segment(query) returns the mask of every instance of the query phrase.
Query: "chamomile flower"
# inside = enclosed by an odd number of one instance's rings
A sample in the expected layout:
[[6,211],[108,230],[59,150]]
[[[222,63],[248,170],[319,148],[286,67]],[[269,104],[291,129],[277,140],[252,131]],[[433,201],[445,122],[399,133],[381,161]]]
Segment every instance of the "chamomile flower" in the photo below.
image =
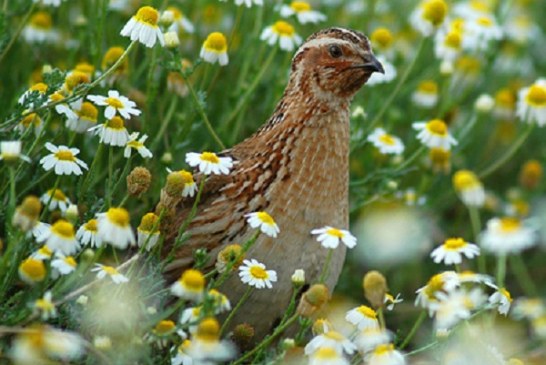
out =
[[16,209],[12,219],[12,224],[20,229],[25,232],[27,232],[34,228],[38,224],[42,206],[40,200],[36,196],[30,195],[25,197],[23,201]]
[[253,228],[259,228],[261,232],[265,234],[270,237],[276,238],[280,230],[278,226],[272,217],[267,212],[261,211],[259,212],[255,212],[244,215],[246,219],[248,224]]
[[480,251],[478,246],[472,243],[467,242],[461,238],[448,238],[443,244],[432,251],[431,256],[434,262],[437,263],[443,262],[445,265],[460,264],[464,255],[467,259],[471,259],[479,255]]
[[188,329],[191,334],[195,333],[197,327],[196,323],[201,317],[202,305],[192,307],[188,307],[183,310],[179,320],[182,325],[188,325]]
[[431,304],[438,301],[437,294],[444,292],[450,292],[459,287],[461,281],[457,273],[453,271],[446,271],[432,276],[425,286],[420,288],[416,292],[417,296],[415,304],[421,306],[421,307],[430,309]]
[[410,15],[410,22],[415,29],[425,36],[430,36],[439,28],[444,24],[448,11],[448,6],[444,0],[422,0],[415,11]]
[[101,241],[109,243],[116,248],[121,249],[126,249],[129,245],[133,247],[136,243],[135,237],[132,229],[130,225],[130,217],[128,212],[125,208],[112,207],[105,213],[98,214],[97,219],[98,236],[100,237]]
[[210,152],[206,152],[198,153],[190,152],[186,154],[186,162],[192,167],[198,167],[200,172],[206,175],[214,174],[219,175],[223,174],[225,175],[229,174],[230,170],[233,166],[233,161],[231,157],[219,157],[214,153]]
[[402,300],[401,295],[402,294],[398,293],[395,298],[392,294],[386,293],[385,296],[384,303],[387,310],[391,311],[394,309],[395,305],[400,303],[403,302],[403,298]]
[[107,119],[112,119],[117,113],[126,119],[130,119],[132,114],[133,115],[137,116],[141,114],[140,110],[136,108],[136,103],[124,96],[119,94],[118,90],[108,90],[108,97],[100,95],[88,95],[87,99],[91,100],[95,105],[100,106],[106,106],[105,110],[104,115]]
[[[509,88],[502,88],[496,92],[494,97],[495,101],[493,112],[493,116],[498,119],[503,120],[512,120],[515,115],[517,99],[517,95]],[[525,120],[525,116],[527,115],[527,112],[522,110],[523,114],[522,120]]]
[[190,34],[194,33],[195,27],[188,18],[177,8],[173,6],[169,6],[164,13],[168,12],[172,12],[172,22],[168,29],[169,31],[173,31],[177,33],[185,32]]
[[497,307],[499,313],[506,316],[509,312],[512,301],[511,293],[505,288],[499,288],[496,292],[491,295],[488,300],[489,304],[493,306],[493,307]]
[[531,41],[536,37],[540,35],[540,29],[536,23],[530,18],[529,14],[522,13],[514,15],[507,18],[503,27],[506,33],[506,37],[522,45],[524,45]]
[[360,330],[368,328],[379,328],[379,323],[377,317],[377,313],[371,308],[362,304],[361,306],[354,308],[347,312],[345,319],[352,324],[356,326]]
[[328,226],[317,229],[313,229],[310,233],[318,236],[317,240],[323,247],[333,249],[337,248],[340,242],[344,244],[349,248],[355,247],[357,242],[356,237],[351,234],[348,230],[343,230]]
[[406,361],[402,353],[394,348],[394,345],[390,343],[386,344],[380,344],[366,357],[368,365],[406,365]]
[[485,202],[485,190],[482,184],[479,180],[477,176],[472,172],[467,170],[458,170],[453,176],[453,185],[458,194],[465,205],[471,207],[482,207]]
[[130,280],[122,274],[114,267],[100,264],[95,264],[95,267],[90,271],[97,272],[97,278],[102,279],[109,276],[112,281],[116,284],[120,284],[128,282]]
[[38,11],[32,15],[27,25],[23,28],[22,35],[25,40],[30,43],[51,43],[55,42],[59,39],[59,35],[58,31],[54,29],[53,25],[53,21],[51,15],[44,11]]
[[27,156],[21,153],[22,147],[22,141],[2,141],[0,144],[0,160],[3,160],[5,162],[12,162],[20,160],[20,159],[27,162],[31,162],[31,159]]
[[52,188],[42,195],[40,199],[42,203],[46,205],[47,208],[51,211],[56,210],[57,208],[61,210],[61,212],[65,212],[71,203],[70,199],[58,188],[54,190]]
[[417,138],[426,146],[430,148],[442,148],[446,150],[450,150],[451,146],[457,145],[457,141],[452,137],[448,130],[448,128],[444,121],[439,119],[435,119],[428,121],[416,122],[412,124],[412,128],[419,131]]
[[265,28],[261,34],[260,39],[265,41],[272,46],[279,42],[280,48],[283,50],[290,52],[294,50],[302,41],[302,39],[295,31],[294,27],[290,24],[284,21],[278,21],[270,26]]
[[51,266],[58,275],[67,275],[75,271],[77,267],[77,263],[75,259],[71,256],[57,255],[55,259],[51,261]]
[[540,317],[546,314],[546,306],[544,302],[541,298],[533,298],[519,297],[515,302],[511,314],[514,318],[519,319],[535,319]]
[[[176,353],[171,359],[171,365],[192,365],[193,361],[192,357],[188,354],[188,349],[191,345],[191,341],[187,339],[186,338],[178,347]],[[173,351],[170,352],[173,353]]]
[[66,255],[71,255],[75,253],[79,250],[80,246],[75,234],[74,226],[69,222],[63,219],[60,219],[52,224],[49,229],[43,232],[37,239],[38,242],[44,242],[53,252],[57,252]]
[[331,347],[340,353],[345,353],[351,356],[356,350],[356,346],[348,339],[340,333],[333,330],[328,329],[323,333],[314,337],[305,347],[304,351],[307,356],[314,353],[321,348],[326,347]]
[[139,139],[139,132],[134,132],[129,136],[129,140],[126,145],[124,151],[124,158],[130,158],[132,149],[134,149],[140,154],[142,158],[152,158],[153,156],[152,152],[147,148],[145,147],[144,143],[148,137],[146,134],[142,135]]
[[263,0],[235,0],[235,5],[240,6],[244,4],[247,8],[250,8],[254,3],[254,5],[263,6]]
[[326,16],[318,11],[312,10],[311,5],[306,1],[293,1],[288,5],[282,5],[280,9],[280,13],[282,17],[286,18],[295,15],[301,24],[312,23],[317,23],[326,20]]
[[183,169],[182,170],[174,171],[174,172],[169,169],[166,170],[170,173],[172,173],[179,174],[181,177],[184,184],[184,186],[182,192],[182,197],[193,197],[196,193],[198,189],[197,184],[196,184],[194,179],[192,173]]
[[462,30],[452,26],[448,31],[438,32],[435,37],[435,54],[437,58],[445,62],[453,62],[463,51],[463,39],[466,39],[465,34]]
[[309,361],[309,365],[350,365],[350,362],[338,351],[334,347],[322,346],[312,353],[310,354]]
[[242,265],[239,268],[239,276],[242,282],[258,289],[266,288],[272,288],[272,282],[277,282],[277,273],[273,270],[266,270],[265,265],[261,263],[254,259],[249,260],[244,260]]
[[123,147],[129,142],[130,136],[124,124],[124,120],[120,116],[115,116],[111,119],[106,121],[107,122],[91,128],[87,131],[94,133],[95,135],[99,135],[100,139],[100,143],[103,143],[107,145]]
[[152,213],[147,213],[142,217],[140,225],[137,228],[137,241],[139,248],[146,244],[145,248],[148,252],[156,245],[158,241],[160,236],[159,227],[159,218],[156,214]]
[[363,353],[367,353],[373,350],[378,346],[382,344],[387,344],[391,342],[391,335],[385,330],[378,327],[374,327],[372,328],[365,328],[361,331],[358,332],[354,340],[354,342],[358,350]]
[[[18,100],[18,104],[23,105],[27,103],[29,99],[33,96],[37,96],[39,98],[37,99],[45,98],[46,93],[48,89],[48,85],[44,83],[40,82],[33,85],[20,96]],[[34,108],[34,103],[29,102],[28,107],[30,108]]]
[[496,22],[495,18],[490,14],[484,14],[476,18],[465,22],[465,31],[468,35],[464,38],[463,47],[468,50],[473,51],[483,51],[488,48],[490,41],[497,41],[503,38],[503,32],[500,26]]
[[44,280],[46,276],[46,269],[45,265],[42,260],[40,260],[30,257],[25,260],[19,265],[18,272],[20,278],[26,283],[30,285],[33,285]]
[[217,290],[216,289],[212,289],[207,293],[207,297],[212,298],[214,304],[215,314],[219,314],[231,310],[231,304],[227,296],[221,293]]
[[39,136],[43,130],[44,124],[42,118],[36,113],[28,113],[28,109],[22,113],[22,118],[15,128],[18,132],[23,133],[29,128],[33,128],[36,136]]
[[416,91],[412,95],[412,100],[414,104],[424,109],[430,109],[436,106],[439,98],[438,93],[438,86],[436,82],[432,80],[425,80],[420,82],[418,86]]
[[33,305],[33,309],[37,312],[41,313],[41,319],[45,321],[51,318],[55,318],[57,316],[57,312],[54,304],[52,300],[52,295],[51,291],[47,291],[42,298],[36,300]]
[[235,356],[235,350],[233,345],[227,341],[220,340],[220,326],[217,320],[213,318],[204,318],[199,324],[191,342],[188,347],[187,352],[192,358],[194,364],[200,364],[225,362],[231,359]]
[[536,243],[536,234],[534,230],[524,225],[520,219],[512,217],[504,217],[502,218],[493,218],[488,221],[486,229],[481,235],[480,244],[484,249],[497,255],[502,255],[518,253],[532,246]]
[[182,273],[181,278],[171,285],[171,294],[183,299],[190,300],[196,302],[200,302],[203,298],[206,281],[204,275],[200,271],[192,269],[188,269]]
[[62,145],[56,146],[48,142],[44,146],[52,153],[42,158],[40,162],[45,171],[49,171],[53,169],[56,175],[82,175],[82,169],[88,169],[87,164],[81,160],[75,157],[80,151],[76,148],[71,148]]
[[139,40],[138,41],[148,47],[153,47],[158,40],[163,47],[164,43],[163,35],[158,25],[159,15],[158,11],[152,7],[148,6],[143,6],[138,10],[136,15],[131,18],[125,25],[121,31],[120,34],[125,37],[129,37],[133,41]]
[[227,52],[227,39],[222,33],[218,32],[213,32],[208,35],[205,41],[202,46],[200,53],[200,57],[205,61],[209,63],[213,64],[217,62],[222,66],[228,65],[229,59]]
[[378,49],[379,53],[384,55],[391,60],[394,53],[393,45],[395,39],[392,32],[387,28],[383,27],[379,27],[373,31],[370,37],[370,40],[375,49]]
[[79,103],[71,103],[70,105],[74,112],[75,116],[72,118],[68,118],[66,122],[66,126],[68,129],[77,133],[84,133],[94,126],[96,125],[98,117],[98,110],[95,105],[90,102],[86,101],[84,102],[80,101]]
[[433,314],[434,312],[435,320],[434,324],[437,331],[448,330],[461,321],[470,317],[472,310],[476,309],[486,301],[486,297],[480,288],[476,288],[469,291],[461,290],[457,290],[447,293],[441,292],[437,293],[437,301],[430,304],[430,310]]
[[404,145],[402,141],[397,137],[389,134],[381,128],[377,128],[367,137],[367,141],[371,142],[382,154],[390,154],[399,155],[403,153],[404,149]]
[[516,114],[520,120],[529,123],[537,123],[537,125],[541,127],[546,124],[546,79],[539,79],[531,86],[521,89],[518,93],[518,97]]
[[82,245],[89,245],[92,247],[101,247],[103,242],[101,238],[98,233],[98,221],[95,219],[91,219],[77,229],[76,237]]
[[38,260],[48,260],[52,257],[53,253],[53,251],[46,245],[41,246],[39,249],[32,253],[30,257],[31,257]]

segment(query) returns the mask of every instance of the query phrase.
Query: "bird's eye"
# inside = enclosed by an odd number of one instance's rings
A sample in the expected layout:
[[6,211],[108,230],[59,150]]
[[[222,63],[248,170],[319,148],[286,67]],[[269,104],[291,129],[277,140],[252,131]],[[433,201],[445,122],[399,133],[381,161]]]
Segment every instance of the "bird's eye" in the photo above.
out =
[[336,45],[331,45],[329,48],[329,52],[332,57],[337,58],[341,57],[343,53],[340,47]]

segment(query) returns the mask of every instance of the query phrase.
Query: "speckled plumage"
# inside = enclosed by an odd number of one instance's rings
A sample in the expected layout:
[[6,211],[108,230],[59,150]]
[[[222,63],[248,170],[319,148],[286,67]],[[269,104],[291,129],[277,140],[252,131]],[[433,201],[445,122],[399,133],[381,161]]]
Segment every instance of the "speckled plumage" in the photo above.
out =
[[[245,222],[244,214],[256,211],[267,211],[275,220],[280,228],[280,235],[275,239],[261,235],[246,255],[263,263],[278,274],[278,280],[271,289],[254,290],[231,324],[246,322],[254,326],[257,338],[263,337],[284,312],[291,294],[290,278],[295,269],[305,269],[307,283],[314,283],[320,274],[327,253],[309,232],[313,229],[328,225],[344,229],[348,229],[349,129],[349,108],[351,99],[374,71],[382,71],[381,66],[374,57],[367,38],[360,33],[340,28],[330,28],[314,34],[300,47],[293,59],[289,82],[283,96],[271,117],[255,134],[220,154],[230,156],[235,160],[232,172],[226,176],[212,176],[207,179],[198,211],[187,232],[189,238],[176,254],[176,259],[167,268],[173,279],[192,264],[192,251],[203,246],[211,251],[213,258],[226,244],[246,242],[254,232]],[[166,247],[172,244],[180,226],[187,216],[193,201],[180,201],[174,217],[166,227]],[[340,245],[333,256],[326,283],[331,290],[335,286],[345,257],[345,247]],[[235,274],[220,289],[234,304],[247,288]]]

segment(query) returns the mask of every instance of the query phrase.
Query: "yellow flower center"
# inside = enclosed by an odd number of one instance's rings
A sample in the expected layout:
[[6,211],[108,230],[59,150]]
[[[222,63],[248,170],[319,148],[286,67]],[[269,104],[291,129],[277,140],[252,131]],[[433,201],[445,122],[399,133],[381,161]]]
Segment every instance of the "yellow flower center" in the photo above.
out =
[[90,231],[96,233],[98,230],[97,224],[97,220],[95,219],[91,219],[86,223],[84,224],[84,228],[88,231]]
[[177,8],[172,6],[168,6],[166,10],[172,12],[173,16],[174,19],[177,20],[181,19],[183,15],[181,11]]
[[155,8],[148,6],[144,6],[139,9],[135,17],[137,21],[144,23],[151,26],[156,27],[159,18],[159,14],[157,10]]
[[86,62],[80,62],[75,66],[74,70],[82,72],[89,74],[92,74],[94,71],[94,66]]
[[340,239],[344,237],[343,231],[342,233],[339,229],[333,228],[329,228],[328,230],[327,228],[326,234],[333,236]]
[[431,80],[427,80],[422,82],[421,82],[418,87],[418,91],[422,93],[431,94],[437,94],[438,90],[438,88],[437,83]]
[[[124,48],[116,46],[108,49],[103,58],[101,66],[103,70],[110,68],[121,56],[124,52]],[[121,72],[125,71],[128,65],[128,58],[126,58],[120,65],[115,72]]]
[[489,6],[486,2],[478,0],[472,0],[471,2],[470,0],[470,5],[472,8],[473,9],[479,12],[488,12],[490,11],[490,7]]
[[488,28],[493,26],[494,25],[492,19],[488,17],[480,17],[477,19],[477,23],[481,26],[486,27]]
[[190,269],[185,271],[180,279],[184,287],[188,288],[195,291],[199,291],[203,290],[205,283],[205,279],[203,275],[199,270]]
[[457,251],[466,246],[468,244],[461,238],[451,238],[449,239],[448,239],[444,242],[443,247],[447,250]]
[[277,21],[273,26],[273,31],[279,35],[282,36],[290,37],[294,36],[295,32],[295,30],[293,26],[288,23],[284,21]]
[[458,58],[456,62],[456,68],[460,70],[461,72],[466,73],[477,73],[480,69],[480,62],[477,58],[470,56],[465,56]]
[[51,228],[52,233],[54,233],[61,237],[65,239],[73,239],[75,236],[74,230],[74,226],[69,222],[61,219],[54,223]]
[[443,121],[439,119],[434,119],[430,121],[426,124],[426,126],[427,130],[433,134],[441,136],[447,136],[447,132],[448,132],[447,126],[444,121]]
[[45,277],[46,271],[44,263],[40,260],[35,259],[31,258],[27,258],[20,266],[20,271],[26,275],[30,279],[37,282],[42,281]]
[[48,30],[52,28],[52,19],[50,15],[48,13],[40,11],[33,15],[30,21],[30,24],[35,27],[38,28],[45,30]]
[[396,144],[396,142],[394,138],[390,135],[388,134],[384,134],[379,137],[379,140],[383,143],[391,146]]
[[335,341],[340,342],[344,340],[345,339],[343,335],[338,332],[334,331],[329,331],[325,333],[324,332],[324,336]]
[[34,84],[30,89],[32,91],[37,91],[43,94],[44,93],[47,91],[48,87],[48,85],[44,83],[36,83],[38,84]]
[[74,162],[76,160],[73,153],[69,150],[59,150],[59,151],[54,154],[54,155],[58,160],[63,161],[70,161]]
[[106,216],[110,222],[118,226],[125,227],[129,226],[130,221],[130,217],[128,212],[126,209],[122,208],[111,208],[107,211]]
[[34,219],[37,219],[40,213],[42,205],[41,204],[40,200],[35,196],[27,196],[23,201],[21,205],[21,211],[26,215]]
[[466,170],[460,170],[455,173],[453,177],[453,184],[456,190],[461,191],[473,188],[480,185],[480,183],[478,179],[474,173],[470,171]]
[[59,201],[66,201],[67,199],[67,198],[63,192],[59,189],[55,189],[54,195],[53,192],[53,189],[51,189],[46,193],[50,196],[53,194],[53,198],[53,199]]
[[461,47],[462,41],[461,33],[457,31],[450,31],[446,36],[444,40],[445,45],[451,48],[458,49]]
[[379,355],[384,355],[394,350],[394,345],[392,344],[381,344],[376,347],[374,351],[374,354]]
[[310,4],[304,1],[293,1],[290,5],[291,8],[296,12],[308,11],[312,9],[311,8]]
[[535,84],[530,87],[528,92],[526,98],[529,104],[533,106],[544,107],[546,107],[546,87],[539,85]]
[[258,219],[265,224],[270,225],[274,225],[275,223],[274,219],[266,212],[261,211],[263,212],[258,212],[257,215]]
[[49,97],[52,102],[59,102],[66,98],[59,92],[54,92],[54,93],[49,96],[51,97]]
[[462,18],[456,18],[451,22],[450,27],[451,31],[460,32],[461,32],[464,30],[465,20]]
[[225,53],[227,50],[227,40],[225,36],[221,33],[219,32],[214,32],[210,34],[209,34],[207,38],[204,43],[204,47],[208,50],[214,52],[221,53]]
[[119,273],[117,269],[111,266],[105,266],[107,265],[103,266],[102,265],[102,270],[107,273],[107,274],[111,276],[116,275],[120,274]]
[[72,73],[65,78],[65,82],[66,88],[70,91],[71,91],[77,86],[84,83],[89,83],[90,79],[88,74],[80,71],[73,71]]
[[376,319],[377,314],[376,313],[373,309],[367,306],[363,305],[357,308],[357,311],[361,314],[368,318],[375,319]]
[[394,39],[392,33],[386,28],[378,28],[373,32],[371,36],[372,42],[376,44],[382,48],[387,48],[392,44]]
[[516,231],[521,228],[521,222],[516,218],[509,217],[505,217],[500,219],[500,227],[502,231],[507,233]]
[[159,228],[159,218],[156,214],[152,213],[148,213],[142,217],[141,222],[139,228],[141,230],[151,232],[153,229],[153,232],[157,232]]
[[72,256],[68,256],[64,258],[64,262],[68,265],[75,268],[77,266],[77,262],[75,260]]
[[207,162],[214,164],[219,164],[220,161],[216,154],[211,152],[204,152],[200,155],[200,159]]
[[80,118],[90,121],[95,122],[97,121],[98,113],[98,109],[90,102],[85,101],[87,102],[83,102],[80,109],[77,113],[78,114]]
[[28,128],[32,123],[35,127],[38,127],[41,123],[41,118],[35,113],[30,113],[21,120],[23,121],[20,122],[23,126]]
[[320,347],[314,354],[313,356],[319,359],[329,360],[330,359],[336,359],[340,357],[338,351],[331,347]]
[[443,274],[436,274],[431,278],[427,284],[425,291],[425,292],[429,298],[434,298],[435,293],[438,291],[442,290],[444,285],[444,281],[442,275]]
[[171,320],[162,320],[155,326],[154,331],[156,334],[161,335],[169,334],[171,332],[175,329],[175,323]]
[[217,320],[213,318],[204,318],[199,324],[197,330],[197,336],[201,339],[208,341],[216,341],[219,337],[220,328],[219,324]]
[[444,0],[428,0],[423,5],[423,18],[427,20],[435,26],[440,25],[444,20],[448,10],[448,6]]
[[47,245],[45,245],[39,249],[38,252],[40,254],[47,257],[51,257],[52,253],[52,252]]
[[504,288],[500,288],[499,291],[509,302],[512,302],[512,298],[510,292]]
[[268,277],[267,271],[258,266],[253,266],[250,268],[250,272],[251,276],[257,279],[267,279]]
[[127,145],[128,146],[132,148],[137,149],[144,147],[144,144],[141,142],[137,140],[132,140],[128,142]]
[[36,299],[35,306],[39,309],[40,309],[45,312],[51,311],[55,308],[52,302],[48,300],[44,299],[38,299],[37,301]]
[[124,125],[124,121],[121,117],[117,116],[114,116],[114,117],[106,122],[106,126],[111,129],[120,130],[121,130],[125,129]]
[[509,89],[505,88],[498,91],[495,96],[495,102],[500,105],[506,107],[510,108],[514,108],[516,101],[516,99],[513,92]]
[[193,184],[194,182],[193,175],[189,172],[185,170],[179,170],[178,173],[181,176],[184,183],[184,184],[188,185],[189,184]]
[[106,99],[106,103],[110,106],[115,107],[113,108],[119,109],[123,108],[124,105],[123,104],[119,99],[113,97],[109,97]]

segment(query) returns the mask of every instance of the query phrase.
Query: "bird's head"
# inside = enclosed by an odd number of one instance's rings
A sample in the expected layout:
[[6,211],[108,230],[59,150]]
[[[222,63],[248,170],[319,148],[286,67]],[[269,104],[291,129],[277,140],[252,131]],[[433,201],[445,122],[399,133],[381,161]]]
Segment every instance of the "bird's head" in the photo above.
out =
[[362,33],[347,29],[335,27],[322,30],[311,35],[300,47],[293,58],[291,78],[294,87],[299,88],[303,91],[312,93],[320,99],[350,98],[364,85],[374,71],[384,73],[383,67],[373,54],[368,38]]

